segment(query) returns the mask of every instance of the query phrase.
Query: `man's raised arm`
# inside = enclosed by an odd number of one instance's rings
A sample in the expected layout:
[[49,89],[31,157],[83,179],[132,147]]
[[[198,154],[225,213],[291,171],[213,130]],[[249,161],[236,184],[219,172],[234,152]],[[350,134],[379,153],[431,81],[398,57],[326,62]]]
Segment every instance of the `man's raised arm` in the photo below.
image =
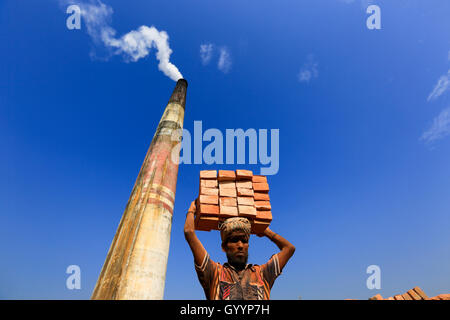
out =
[[194,214],[196,210],[195,200],[193,201],[188,211],[186,218],[184,229],[184,234],[193,254],[195,263],[196,265],[201,266],[206,255],[206,251],[202,244],[196,235],[195,232]]
[[263,234],[257,236],[265,236],[267,237],[277,245],[280,250],[278,254],[278,258],[280,266],[280,269],[284,269],[283,268],[294,253],[295,251],[295,246],[291,244],[291,243],[280,235],[274,232],[267,227],[264,232]]

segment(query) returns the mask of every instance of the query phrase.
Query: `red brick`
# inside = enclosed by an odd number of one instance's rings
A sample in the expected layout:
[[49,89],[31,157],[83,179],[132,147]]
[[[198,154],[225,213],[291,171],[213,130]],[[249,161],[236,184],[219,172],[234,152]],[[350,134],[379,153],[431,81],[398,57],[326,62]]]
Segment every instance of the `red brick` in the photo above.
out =
[[258,211],[269,211],[271,210],[271,206],[269,201],[255,201],[255,206]]
[[253,175],[252,180],[253,183],[267,183],[267,178],[266,176],[258,175]]
[[212,229],[217,230],[218,228],[219,217],[203,217],[202,215],[198,221],[196,228],[197,230],[201,230],[208,231]]
[[241,188],[252,189],[253,187],[253,185],[251,181],[238,181],[236,182],[236,186],[237,188]]
[[254,192],[253,189],[239,188],[238,186],[237,191],[237,195],[240,196],[247,196],[252,197],[254,196]]
[[268,192],[269,190],[269,185],[266,183],[253,183],[253,188],[255,192]]
[[254,201],[253,197],[239,197],[238,195],[237,201],[238,205],[254,206]]
[[412,289],[408,291],[407,290],[407,294],[413,299],[411,300],[422,300],[422,298]]
[[254,193],[254,200],[259,201],[270,201],[270,198],[268,194],[267,193],[255,192]]
[[254,220],[252,224],[251,225],[251,233],[256,234],[262,234],[269,225],[270,224],[269,222]]
[[201,185],[200,190],[200,195],[213,195],[218,196],[219,190],[218,188],[212,188],[202,187]]
[[237,205],[237,203],[236,198],[230,197],[220,197],[220,205],[223,206],[227,206],[236,207]]
[[218,216],[219,214],[219,206],[217,205],[204,204],[200,203],[199,206],[199,212],[201,216]]
[[219,183],[219,188],[237,189],[236,188],[236,182],[232,181],[222,181],[220,182]]
[[407,293],[403,293],[405,294],[402,294],[402,296],[404,299],[405,300],[412,300],[412,299]]
[[209,204],[218,205],[219,198],[218,196],[210,195],[200,195],[199,198],[199,202],[202,204]]
[[234,171],[226,170],[219,170],[218,176],[218,180],[221,181],[235,181],[236,179],[236,175]]
[[220,218],[238,217],[238,208],[234,206],[235,207],[229,206],[220,206]]
[[430,299],[429,298],[425,293],[420,287],[416,287],[412,289],[423,299],[426,300]]
[[252,218],[256,218],[256,211],[255,207],[251,206],[243,205],[238,205],[239,216],[247,217]]
[[200,178],[203,179],[217,179],[217,170],[204,170],[200,171]]
[[200,180],[200,187],[215,188],[217,188],[218,184],[217,180],[201,179]]
[[249,170],[236,170],[236,179],[239,180],[252,180],[253,174],[253,172]]
[[271,211],[261,211],[257,210],[257,216],[256,218],[257,220],[269,222],[272,221],[272,215]]
[[224,188],[220,187],[219,189],[219,193],[220,197],[236,197],[236,189],[228,188]]

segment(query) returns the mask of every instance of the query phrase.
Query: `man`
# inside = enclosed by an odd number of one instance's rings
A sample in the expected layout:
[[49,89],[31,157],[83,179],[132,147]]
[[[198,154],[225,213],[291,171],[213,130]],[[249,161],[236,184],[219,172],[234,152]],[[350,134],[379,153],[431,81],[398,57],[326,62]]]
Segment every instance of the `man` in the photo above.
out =
[[270,291],[276,278],[281,274],[282,270],[295,251],[295,247],[281,236],[266,228],[263,234],[258,234],[259,237],[266,236],[278,246],[281,251],[272,256],[267,263],[262,266],[247,264],[249,241],[251,225],[248,219],[242,217],[230,218],[224,221],[220,228],[222,243],[222,250],[226,253],[228,262],[222,265],[211,260],[209,255],[196,235],[194,223],[195,202],[192,202],[187,214],[184,229],[185,237],[193,253],[196,271],[200,282],[205,292],[206,298],[210,300],[270,300]]

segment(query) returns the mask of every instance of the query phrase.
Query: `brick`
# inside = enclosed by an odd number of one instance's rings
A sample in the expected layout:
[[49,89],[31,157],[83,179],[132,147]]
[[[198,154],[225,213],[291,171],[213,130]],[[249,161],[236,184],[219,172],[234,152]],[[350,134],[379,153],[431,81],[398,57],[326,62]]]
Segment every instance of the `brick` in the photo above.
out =
[[258,175],[253,175],[252,180],[253,183],[267,183],[267,178],[266,176]]
[[269,201],[255,201],[255,206],[258,211],[271,211],[271,205]]
[[253,183],[253,188],[255,192],[268,192],[269,190],[269,185],[266,183]]
[[396,300],[403,300],[405,299],[401,296],[403,295],[395,295],[394,298]]
[[234,171],[226,170],[219,170],[218,176],[218,180],[221,181],[235,181],[236,179],[236,175]]
[[376,295],[368,299],[371,300],[384,300],[382,296],[380,294],[376,294]]
[[237,217],[238,215],[238,208],[234,206],[235,207],[229,206],[220,206],[220,218],[226,218],[224,219],[231,217]]
[[403,293],[405,294],[402,294],[402,296],[404,299],[405,300],[412,300],[412,299],[407,293]]
[[270,223],[268,222],[255,220],[251,225],[251,233],[256,234],[262,234],[269,225]]
[[255,192],[254,193],[254,200],[259,201],[270,201],[270,198],[268,194],[267,193]]
[[226,188],[221,188],[223,187],[219,188],[219,193],[220,197],[236,197],[236,189]]
[[227,206],[236,207],[237,205],[237,203],[236,198],[230,197],[220,197],[219,201],[221,206]]
[[201,216],[218,216],[219,214],[219,206],[217,205],[204,204],[200,203],[199,206],[199,212]]
[[412,289],[408,291],[407,290],[408,295],[413,299],[411,300],[422,300],[422,298]]
[[256,214],[257,214],[255,207],[251,206],[242,205],[238,205],[239,216],[247,217],[252,218],[256,218]]
[[255,203],[253,197],[239,197],[238,195],[237,200],[238,205],[254,206]]
[[412,289],[423,299],[426,300],[430,299],[429,298],[425,293],[420,287],[416,287]]
[[237,187],[237,195],[239,196],[243,196],[252,197],[254,196],[254,192],[253,189],[251,189],[241,188]]
[[209,204],[218,205],[219,203],[219,197],[216,195],[200,195],[199,198],[199,202],[202,204]]
[[237,181],[236,183],[236,187],[239,188],[252,189],[253,187],[253,185],[251,181]]
[[232,181],[222,181],[220,182],[219,183],[219,188],[227,188],[236,189],[236,182]]
[[271,211],[261,211],[257,210],[257,214],[256,219],[259,220],[268,222],[272,221],[272,215]]
[[217,180],[204,179],[200,179],[200,187],[215,188],[217,188],[218,184]]
[[218,196],[219,192],[219,189],[217,188],[209,188],[200,186],[200,195],[213,195]]
[[239,180],[249,180],[251,181],[253,176],[253,172],[249,170],[236,170],[236,179]]
[[217,170],[204,170],[200,171],[200,178],[203,179],[217,179]]
[[203,217],[202,215],[198,221],[196,228],[197,230],[201,230],[208,231],[212,229],[217,230],[218,228],[219,217]]

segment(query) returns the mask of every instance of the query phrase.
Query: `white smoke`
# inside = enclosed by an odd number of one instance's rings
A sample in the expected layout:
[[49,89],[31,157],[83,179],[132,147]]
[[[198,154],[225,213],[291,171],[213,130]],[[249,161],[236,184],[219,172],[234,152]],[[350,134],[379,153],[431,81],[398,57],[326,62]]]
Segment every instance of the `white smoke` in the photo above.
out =
[[113,53],[119,55],[123,55],[126,61],[136,61],[147,56],[153,47],[157,50],[156,57],[159,62],[158,68],[167,76],[175,81],[184,78],[177,67],[169,61],[172,53],[168,43],[169,35],[164,31],[159,31],[153,26],[149,27],[144,25],[135,30],[131,31],[119,38],[115,37],[116,31],[109,25],[113,11],[111,7],[104,4],[99,0],[95,4],[91,3],[77,3],[81,9],[82,22],[86,25],[88,33],[96,44],[101,43],[107,47],[113,49]]

